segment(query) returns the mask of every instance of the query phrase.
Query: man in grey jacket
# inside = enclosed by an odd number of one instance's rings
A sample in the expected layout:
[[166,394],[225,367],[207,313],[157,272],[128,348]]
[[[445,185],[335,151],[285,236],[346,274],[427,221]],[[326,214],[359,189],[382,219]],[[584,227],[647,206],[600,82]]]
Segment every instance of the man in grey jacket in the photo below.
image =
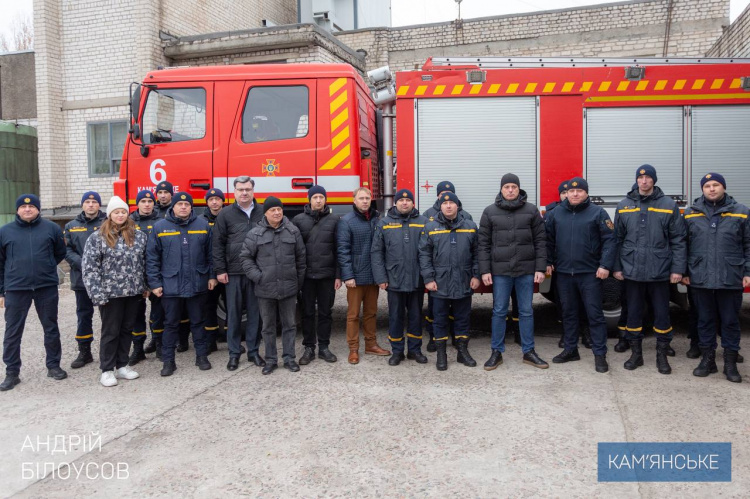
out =
[[277,349],[276,345],[277,311],[281,319],[284,368],[297,373],[300,369],[295,360],[295,344],[296,326],[295,322],[296,296],[303,284],[306,268],[306,251],[304,242],[300,232],[283,214],[283,204],[277,197],[269,196],[264,203],[264,218],[247,235],[240,257],[243,269],[248,278],[255,283],[255,293],[258,298],[261,318],[263,325],[262,334],[265,344],[266,364],[261,372],[265,375],[271,374],[277,367]]

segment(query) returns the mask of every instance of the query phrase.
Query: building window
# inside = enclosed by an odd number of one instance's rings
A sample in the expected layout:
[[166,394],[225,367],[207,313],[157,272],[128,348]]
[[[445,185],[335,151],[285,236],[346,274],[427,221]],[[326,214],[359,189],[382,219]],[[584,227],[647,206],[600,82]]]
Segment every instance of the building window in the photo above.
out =
[[119,174],[121,159],[127,137],[128,125],[126,121],[114,121],[116,122],[94,123],[87,124],[89,171],[89,176],[111,176]]

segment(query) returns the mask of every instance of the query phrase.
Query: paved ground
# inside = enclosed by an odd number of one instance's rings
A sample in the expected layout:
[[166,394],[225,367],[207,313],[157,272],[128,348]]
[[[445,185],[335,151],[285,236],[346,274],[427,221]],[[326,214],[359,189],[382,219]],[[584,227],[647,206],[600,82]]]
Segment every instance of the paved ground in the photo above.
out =
[[[70,378],[59,383],[45,377],[40,326],[35,317],[30,321],[23,347],[22,383],[14,390],[0,395],[0,496],[43,497],[220,496],[432,496],[707,497],[747,497],[750,486],[750,365],[740,366],[746,381],[738,385],[727,382],[720,373],[701,380],[690,375],[698,361],[686,359],[685,317],[677,309],[673,315],[678,331],[671,377],[656,372],[653,338],[645,341],[646,366],[631,373],[621,366],[628,355],[610,352],[611,373],[595,374],[591,353],[584,349],[582,361],[540,370],[521,364],[520,347],[510,343],[503,365],[494,372],[457,365],[452,353],[448,372],[437,373],[432,353],[428,366],[408,363],[389,368],[384,357],[365,356],[357,367],[345,363],[344,293],[338,293],[332,349],[343,361],[331,365],[317,360],[294,375],[282,369],[267,377],[245,362],[233,373],[226,371],[226,348],[210,356],[215,369],[203,373],[193,366],[193,350],[177,355],[178,372],[170,378],[161,378],[155,358],[137,366],[142,378],[105,389],[98,384],[98,364],[69,372]],[[597,483],[597,443],[604,441],[728,441],[733,443],[733,482],[714,484]],[[558,352],[553,307],[541,301],[535,305],[538,328],[537,352],[548,361]],[[477,298],[470,350],[482,365],[489,353],[489,296]],[[60,317],[66,370],[75,355],[73,293],[61,292]],[[102,450],[77,447],[65,455],[40,446],[37,441],[95,433],[102,437]],[[378,337],[385,346],[387,321],[382,294]],[[56,472],[44,478],[45,463],[56,463]],[[750,305],[746,301],[742,321],[750,325]],[[110,477],[119,464],[122,478]]]

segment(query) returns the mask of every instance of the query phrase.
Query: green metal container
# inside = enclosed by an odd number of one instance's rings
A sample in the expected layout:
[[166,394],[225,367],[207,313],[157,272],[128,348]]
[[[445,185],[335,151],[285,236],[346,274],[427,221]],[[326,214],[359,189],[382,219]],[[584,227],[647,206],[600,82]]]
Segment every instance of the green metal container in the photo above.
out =
[[0,122],[0,226],[14,220],[16,214],[15,201],[21,194],[28,193],[39,194],[39,187],[37,132],[35,128],[16,124],[9,122]]

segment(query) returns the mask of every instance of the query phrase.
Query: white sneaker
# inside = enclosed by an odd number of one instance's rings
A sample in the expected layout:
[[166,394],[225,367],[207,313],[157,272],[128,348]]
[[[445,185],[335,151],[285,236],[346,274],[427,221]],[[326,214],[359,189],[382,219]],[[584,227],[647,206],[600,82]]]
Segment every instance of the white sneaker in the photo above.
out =
[[116,386],[118,384],[117,380],[113,371],[105,371],[101,373],[100,382],[103,386],[108,387]]
[[132,380],[138,378],[139,374],[128,366],[123,366],[125,367],[120,368],[115,371],[115,377],[119,379],[123,379]]

